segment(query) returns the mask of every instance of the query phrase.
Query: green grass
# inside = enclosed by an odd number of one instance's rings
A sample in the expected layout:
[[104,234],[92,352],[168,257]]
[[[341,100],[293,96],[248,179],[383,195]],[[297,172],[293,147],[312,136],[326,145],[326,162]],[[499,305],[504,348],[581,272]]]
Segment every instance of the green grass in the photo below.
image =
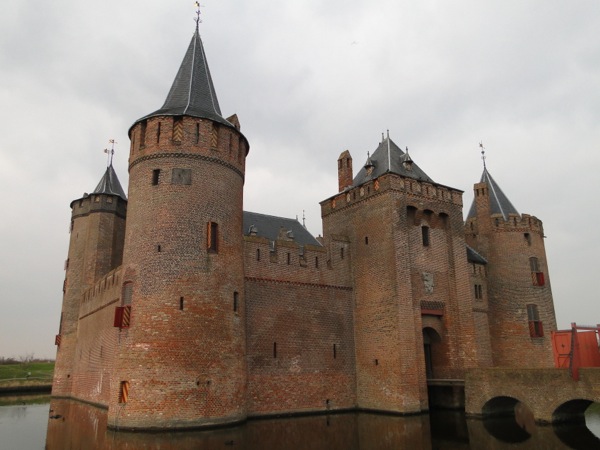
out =
[[0,382],[5,381],[19,379],[31,379],[52,381],[54,369],[54,362],[32,362],[30,363],[4,364],[0,366]]

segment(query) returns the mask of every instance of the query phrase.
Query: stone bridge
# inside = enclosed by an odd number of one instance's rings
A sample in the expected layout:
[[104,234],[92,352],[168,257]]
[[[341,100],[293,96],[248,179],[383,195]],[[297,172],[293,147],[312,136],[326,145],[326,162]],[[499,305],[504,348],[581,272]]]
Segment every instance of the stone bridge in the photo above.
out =
[[490,369],[473,369],[468,371],[465,378],[465,411],[468,416],[481,417],[512,413],[517,402],[523,403],[532,411],[535,421],[539,423],[555,423],[569,421],[577,422],[584,420],[584,411],[593,402],[600,402],[600,368],[581,368],[579,372],[580,380],[575,382],[571,377],[568,369],[519,369],[494,368]]

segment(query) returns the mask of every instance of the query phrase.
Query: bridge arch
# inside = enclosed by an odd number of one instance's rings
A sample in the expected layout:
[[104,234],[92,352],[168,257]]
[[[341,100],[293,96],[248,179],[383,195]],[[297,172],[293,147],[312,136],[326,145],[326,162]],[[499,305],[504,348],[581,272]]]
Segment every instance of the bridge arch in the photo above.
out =
[[586,399],[574,399],[565,402],[558,406],[554,411],[552,417],[552,423],[585,423],[585,412],[587,409],[594,401]]

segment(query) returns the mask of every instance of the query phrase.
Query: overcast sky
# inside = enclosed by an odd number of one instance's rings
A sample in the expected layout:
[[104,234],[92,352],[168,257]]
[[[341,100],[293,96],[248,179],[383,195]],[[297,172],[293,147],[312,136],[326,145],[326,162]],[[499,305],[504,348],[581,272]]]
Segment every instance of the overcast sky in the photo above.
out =
[[[319,202],[337,192],[337,158],[346,148],[352,153],[356,173],[387,129],[400,148],[408,146],[412,158],[436,182],[464,190],[465,214],[471,203],[473,186],[483,172],[478,143],[487,147],[487,167],[519,212],[532,214],[543,220],[552,287],[559,328],[574,322],[593,324],[600,322],[600,304],[596,282],[600,241],[595,227],[600,223],[598,171],[600,167],[600,4],[597,0],[561,2],[504,0],[500,1],[313,0],[295,1],[265,0],[203,0],[201,34],[224,117],[237,113],[250,146],[245,183],[245,210],[301,218],[305,210],[307,228],[315,235],[322,233]],[[108,0],[101,2],[4,0],[0,17],[0,167],[2,266],[0,273],[0,356],[55,357],[54,336],[58,332],[70,216],[69,202],[93,190],[105,170],[108,139],[117,140],[114,165],[125,189],[127,185],[128,128],[139,118],[161,107],[194,31],[194,1]]]

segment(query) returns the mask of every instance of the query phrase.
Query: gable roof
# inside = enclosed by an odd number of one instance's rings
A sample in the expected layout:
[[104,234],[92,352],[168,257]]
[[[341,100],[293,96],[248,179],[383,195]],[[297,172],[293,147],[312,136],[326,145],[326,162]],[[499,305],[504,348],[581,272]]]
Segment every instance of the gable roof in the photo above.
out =
[[107,168],[103,176],[98,184],[92,193],[97,194],[105,194],[120,196],[123,200],[127,200],[125,193],[119,181],[115,171],[111,163]]
[[322,246],[298,220],[268,215],[246,211],[243,211],[243,234],[246,236],[250,235],[250,228],[254,225],[256,235],[273,241],[277,239],[280,233],[281,228],[291,232],[293,236],[293,241],[300,245],[309,245]]
[[[508,220],[510,214],[520,214],[504,193],[500,187],[491,176],[486,167],[485,166],[479,183],[486,183],[488,186],[490,206],[490,210],[491,214],[501,214],[505,220]],[[476,209],[475,198],[471,205],[467,218],[468,219],[476,216]]]
[[233,127],[231,123],[222,117],[220,108],[210,73],[202,41],[199,34],[198,29],[196,29],[164,104],[161,108],[137,120],[136,123],[151,117],[162,115],[184,115],[208,119]]
[[[366,163],[357,174],[353,181],[353,187],[358,186],[372,179],[374,179],[386,173],[394,173],[402,176],[432,183],[434,182],[417,164],[413,162],[409,155],[401,150],[389,137],[384,138],[377,148],[367,159]],[[411,163],[411,170],[407,169],[404,165],[404,161]],[[367,169],[370,165],[373,171],[369,174]]]

